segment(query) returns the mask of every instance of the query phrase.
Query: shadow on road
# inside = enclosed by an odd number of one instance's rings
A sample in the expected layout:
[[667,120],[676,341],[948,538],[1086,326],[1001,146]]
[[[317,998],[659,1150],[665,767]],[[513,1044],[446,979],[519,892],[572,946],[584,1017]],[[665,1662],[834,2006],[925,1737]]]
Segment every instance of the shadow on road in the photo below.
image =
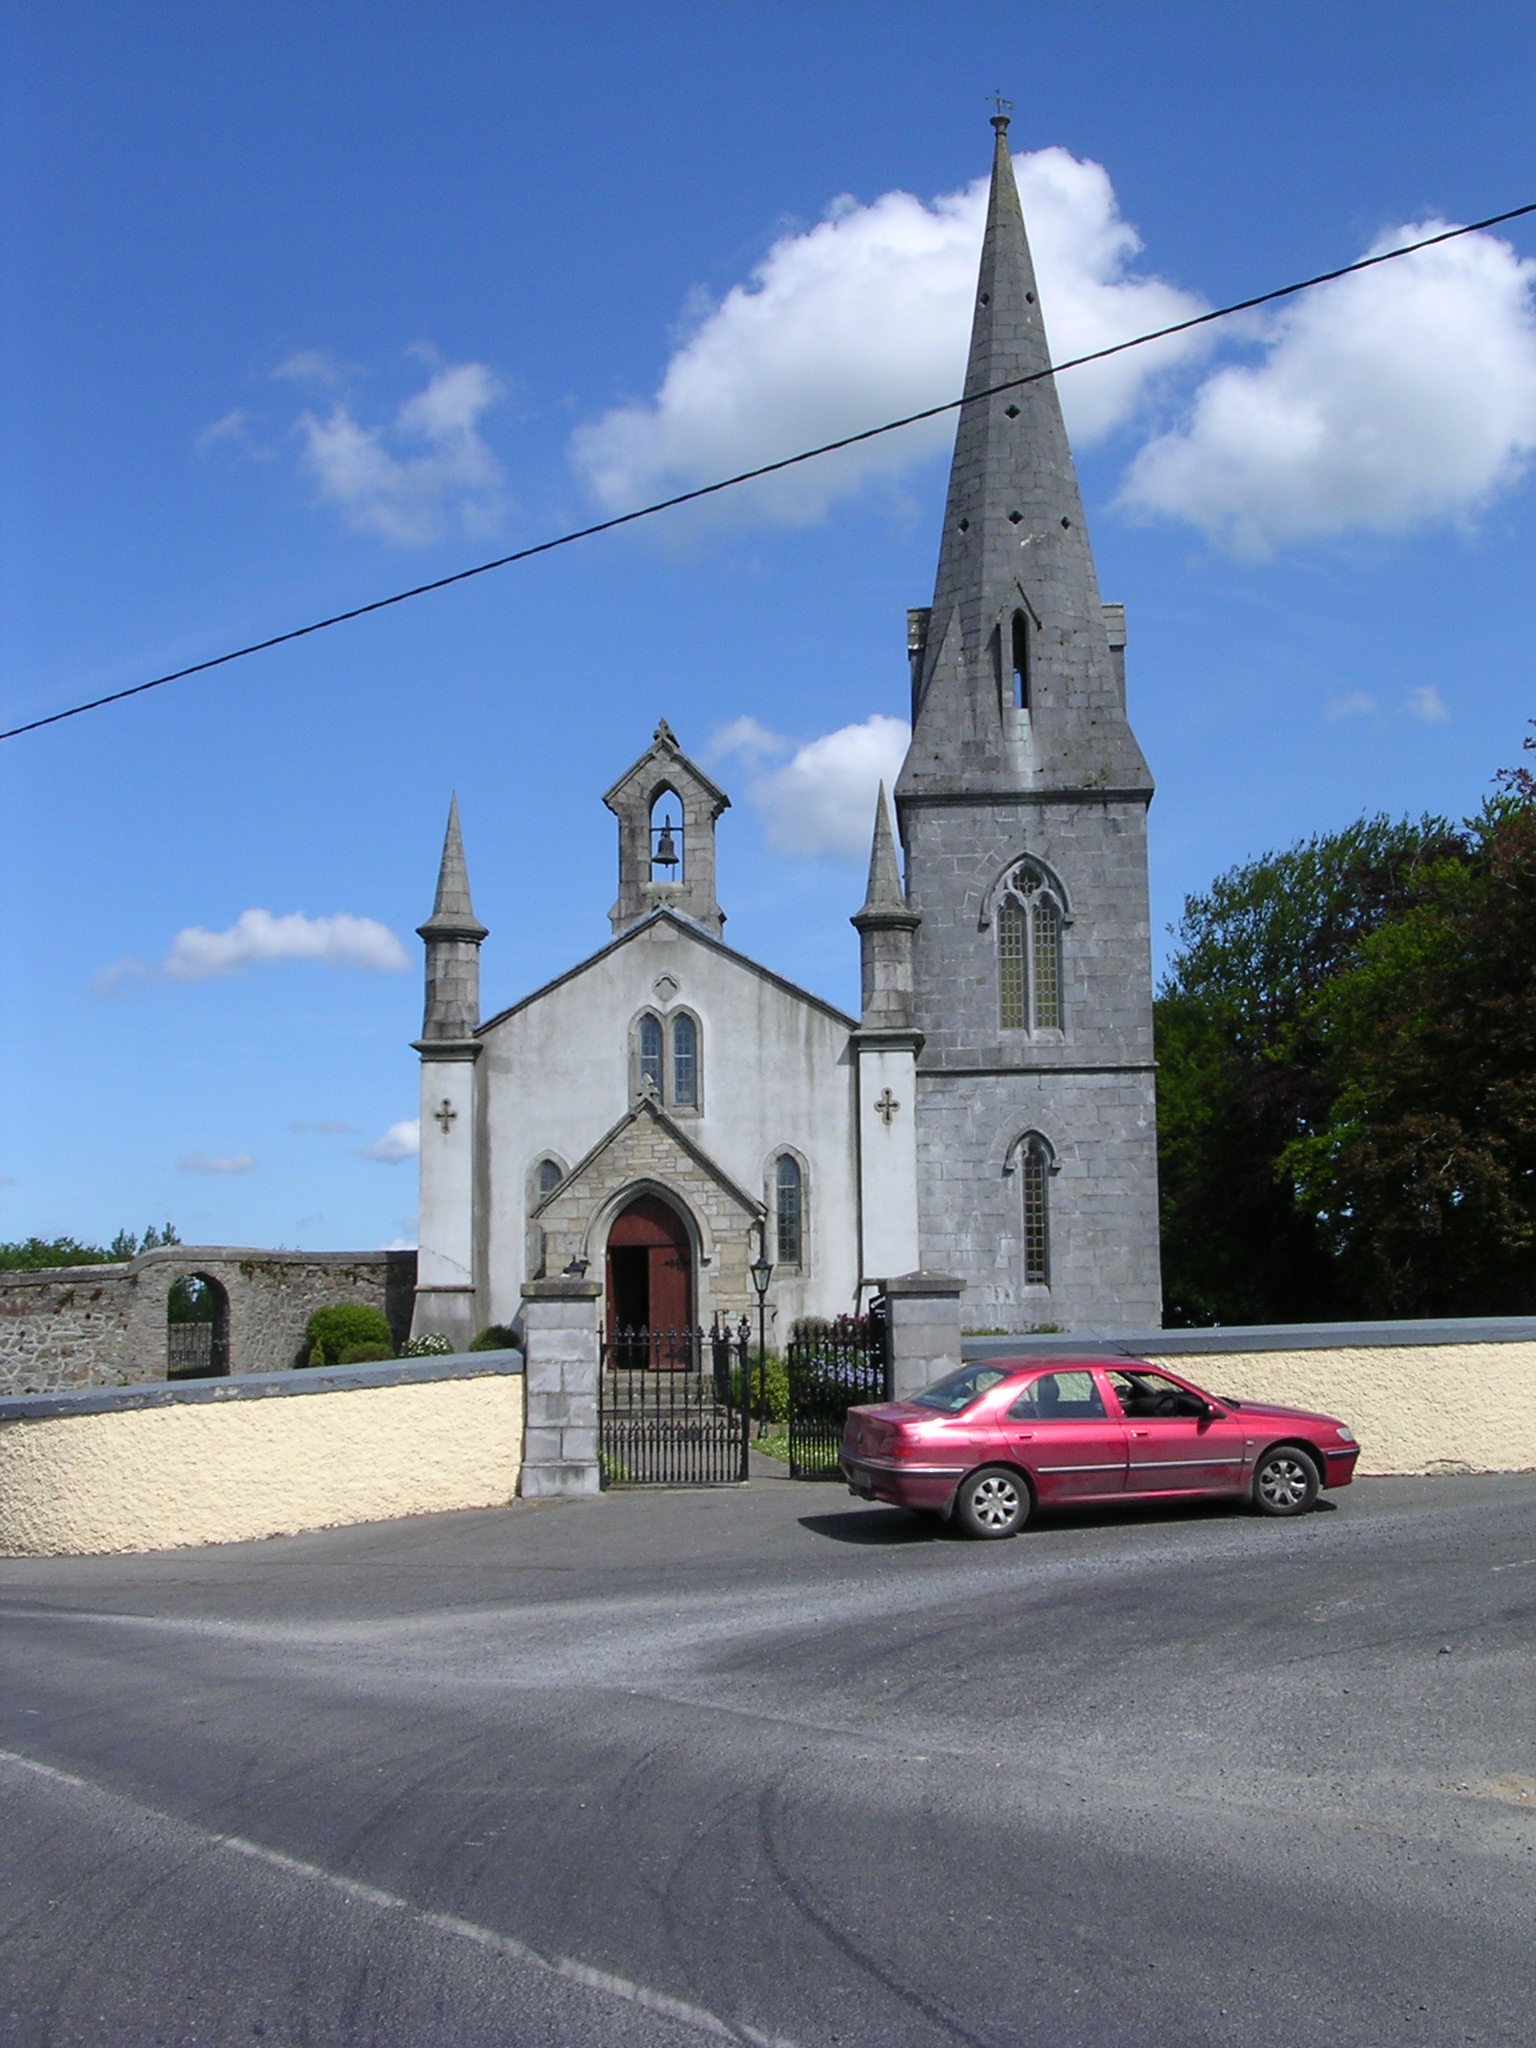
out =
[[[899,1547],[930,1544],[942,1540],[965,1541],[964,1533],[954,1522],[893,1507],[870,1506],[798,1517],[801,1526],[810,1532],[846,1544],[875,1547]],[[1251,1511],[1241,1502],[1225,1498],[1212,1500],[1127,1500],[1077,1509],[1061,1507],[1039,1511],[1031,1517],[1027,1528],[1111,1527],[1115,1525],[1193,1521],[1251,1515]],[[1309,1512],[1315,1514],[1336,1514],[1338,1503],[1321,1497]]]

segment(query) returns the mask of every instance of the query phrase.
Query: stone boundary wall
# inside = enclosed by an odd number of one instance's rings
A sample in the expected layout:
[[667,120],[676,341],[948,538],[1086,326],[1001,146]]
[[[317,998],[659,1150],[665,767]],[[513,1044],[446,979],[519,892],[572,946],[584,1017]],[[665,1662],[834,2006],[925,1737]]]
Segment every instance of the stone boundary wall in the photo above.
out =
[[302,1335],[312,1310],[337,1302],[356,1302],[381,1309],[400,1345],[409,1334],[416,1275],[415,1252],[306,1253],[238,1247],[176,1246],[152,1250],[126,1263],[0,1273],[0,1397],[164,1381],[167,1369],[166,1300],[175,1281],[198,1272],[219,1281],[229,1299],[229,1370],[239,1375],[283,1371],[302,1363]]
[[503,1351],[383,1364],[0,1400],[0,1556],[133,1552],[238,1541],[425,1513],[504,1505],[517,1494],[525,1420],[521,1353]]
[[1172,1369],[1215,1394],[1321,1411],[1349,1423],[1361,1442],[1360,1476],[1536,1470],[1536,1317],[1229,1328],[1124,1335],[964,1339],[965,1358],[1108,1355],[1167,1360]]

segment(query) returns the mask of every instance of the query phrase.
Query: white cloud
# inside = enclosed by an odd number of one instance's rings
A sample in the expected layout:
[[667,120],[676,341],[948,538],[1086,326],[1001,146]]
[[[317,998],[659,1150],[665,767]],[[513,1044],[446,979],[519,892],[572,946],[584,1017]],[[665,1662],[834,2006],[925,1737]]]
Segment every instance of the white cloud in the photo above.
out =
[[250,417],[245,408],[235,408],[213,422],[200,433],[195,444],[198,455],[206,455],[222,443],[231,443],[245,453],[254,454],[259,453],[250,431]]
[[[1183,424],[1146,445],[1131,467],[1122,496],[1134,509],[1191,521],[1222,547],[1253,558],[1287,542],[1359,528],[1384,532],[1473,515],[1520,476],[1536,447],[1536,261],[1519,259],[1508,242],[1482,232],[1308,292],[1269,324],[1260,362],[1217,370],[1202,383]],[[1377,239],[1373,253],[1438,232],[1444,223],[1432,221],[1393,230]]]
[[129,979],[195,981],[242,971],[250,967],[290,959],[312,959],[365,971],[401,971],[410,965],[403,945],[387,927],[372,919],[344,914],[310,919],[299,913],[276,916],[261,908],[245,910],[230,928],[217,932],[191,926],[180,931],[158,969],[128,958],[113,964],[96,975],[94,987],[103,992]]
[[177,1164],[180,1171],[208,1175],[236,1175],[248,1172],[256,1166],[254,1156],[244,1153],[221,1156],[209,1156],[195,1150],[179,1158]]
[[297,383],[315,383],[330,386],[342,380],[340,370],[331,357],[319,350],[297,350],[270,372],[272,379]]
[[756,769],[766,759],[789,755],[782,765],[756,773],[748,788],[748,799],[763,817],[767,839],[781,850],[800,855],[867,856],[870,845],[878,786],[883,780],[889,790],[900,769],[910,737],[907,722],[885,714],[875,715],[799,746],[768,731],[751,718],[739,719],[716,735],[710,750],[716,758],[735,752]]
[[1373,714],[1379,709],[1376,699],[1363,691],[1356,690],[1329,702],[1325,708],[1325,714],[1331,721]]
[[288,1129],[295,1134],[306,1134],[311,1133],[331,1136],[344,1135],[356,1135],[355,1128],[343,1119],[326,1118],[311,1123],[300,1120],[291,1120]]
[[1424,685],[1412,691],[1408,701],[1408,710],[1411,717],[1426,723],[1441,723],[1450,721],[1451,714],[1437,688],[1432,685]]
[[379,1137],[359,1150],[359,1157],[391,1164],[419,1156],[420,1148],[420,1118],[411,1118],[394,1123]]
[[[601,503],[615,511],[955,397],[962,384],[987,198],[987,179],[930,203],[895,190],[866,205],[840,199],[817,226],[779,238],[745,284],[733,287],[718,305],[691,305],[697,323],[676,348],[653,401],[622,404],[575,434],[572,455]],[[1101,166],[1052,148],[1014,158],[1053,352],[1059,361],[1201,311],[1204,301],[1128,269],[1142,244],[1120,215],[1109,176]],[[948,415],[752,487],[756,510],[780,521],[808,521],[871,477],[892,477],[951,443],[955,421]],[[1069,428],[1080,446],[1104,435],[1134,413],[1154,375],[1207,344],[1196,335],[1170,341],[1067,375],[1059,386]]]
[[[479,433],[479,421],[502,394],[501,382],[485,364],[471,362],[435,368],[425,387],[399,407],[392,421],[382,426],[362,426],[345,403],[335,402],[323,418],[306,409],[297,424],[304,439],[304,462],[323,499],[339,508],[351,525],[402,545],[435,540],[454,518],[466,531],[483,531],[495,522],[501,510],[502,468]],[[279,373],[292,375],[295,358]]]

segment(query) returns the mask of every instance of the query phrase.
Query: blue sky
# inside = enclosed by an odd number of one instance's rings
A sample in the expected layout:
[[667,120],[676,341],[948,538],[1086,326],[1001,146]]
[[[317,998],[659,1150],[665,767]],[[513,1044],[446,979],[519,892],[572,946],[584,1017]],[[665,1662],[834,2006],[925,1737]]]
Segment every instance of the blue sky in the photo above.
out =
[[[1409,224],[1466,220],[1536,197],[1536,16],[1521,6],[587,6],[84,6],[4,5],[3,245],[0,249],[0,704],[7,725],[451,568],[957,388],[991,90],[1003,87],[1056,352],[1174,306],[1220,303],[1355,256]],[[720,829],[729,940],[846,1006],[855,1002],[865,786],[901,739],[905,608],[930,597],[945,473],[943,436],[886,447],[868,468],[598,541],[1,747],[0,1237],[174,1221],[188,1240],[348,1248],[412,1239],[419,948],[450,789],[459,791],[491,1012],[604,941],[616,836],[599,796],[665,717],[736,797]],[[1517,750],[1536,705],[1530,616],[1536,512],[1535,230],[1528,221],[1400,276],[1387,296],[1334,297],[1074,393],[1063,379],[1105,596],[1128,604],[1131,717],[1160,784],[1151,825],[1155,929],[1226,865],[1369,810],[1466,812]]]

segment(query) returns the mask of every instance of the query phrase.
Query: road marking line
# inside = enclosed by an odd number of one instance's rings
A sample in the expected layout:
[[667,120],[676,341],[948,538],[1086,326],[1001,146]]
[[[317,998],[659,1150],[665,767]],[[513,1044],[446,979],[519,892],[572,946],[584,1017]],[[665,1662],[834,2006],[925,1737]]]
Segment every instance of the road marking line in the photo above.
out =
[[236,1835],[220,1834],[12,1750],[0,1749],[0,1762],[73,1790],[83,1791],[199,1837],[205,1844],[261,1863],[284,1873],[320,1884],[357,1903],[409,1915],[424,1925],[473,1943],[519,1963],[671,2019],[722,2040],[749,2043],[751,2048],[796,2048],[784,2037],[766,2034],[742,2022],[730,2023],[710,2010],[564,1955],[547,1956],[515,1938],[453,1915],[427,1910],[400,1896]]
[[1536,1567],[1536,1559],[1530,1559],[1504,1564],[1490,1568],[1495,1573],[1516,1569]]

